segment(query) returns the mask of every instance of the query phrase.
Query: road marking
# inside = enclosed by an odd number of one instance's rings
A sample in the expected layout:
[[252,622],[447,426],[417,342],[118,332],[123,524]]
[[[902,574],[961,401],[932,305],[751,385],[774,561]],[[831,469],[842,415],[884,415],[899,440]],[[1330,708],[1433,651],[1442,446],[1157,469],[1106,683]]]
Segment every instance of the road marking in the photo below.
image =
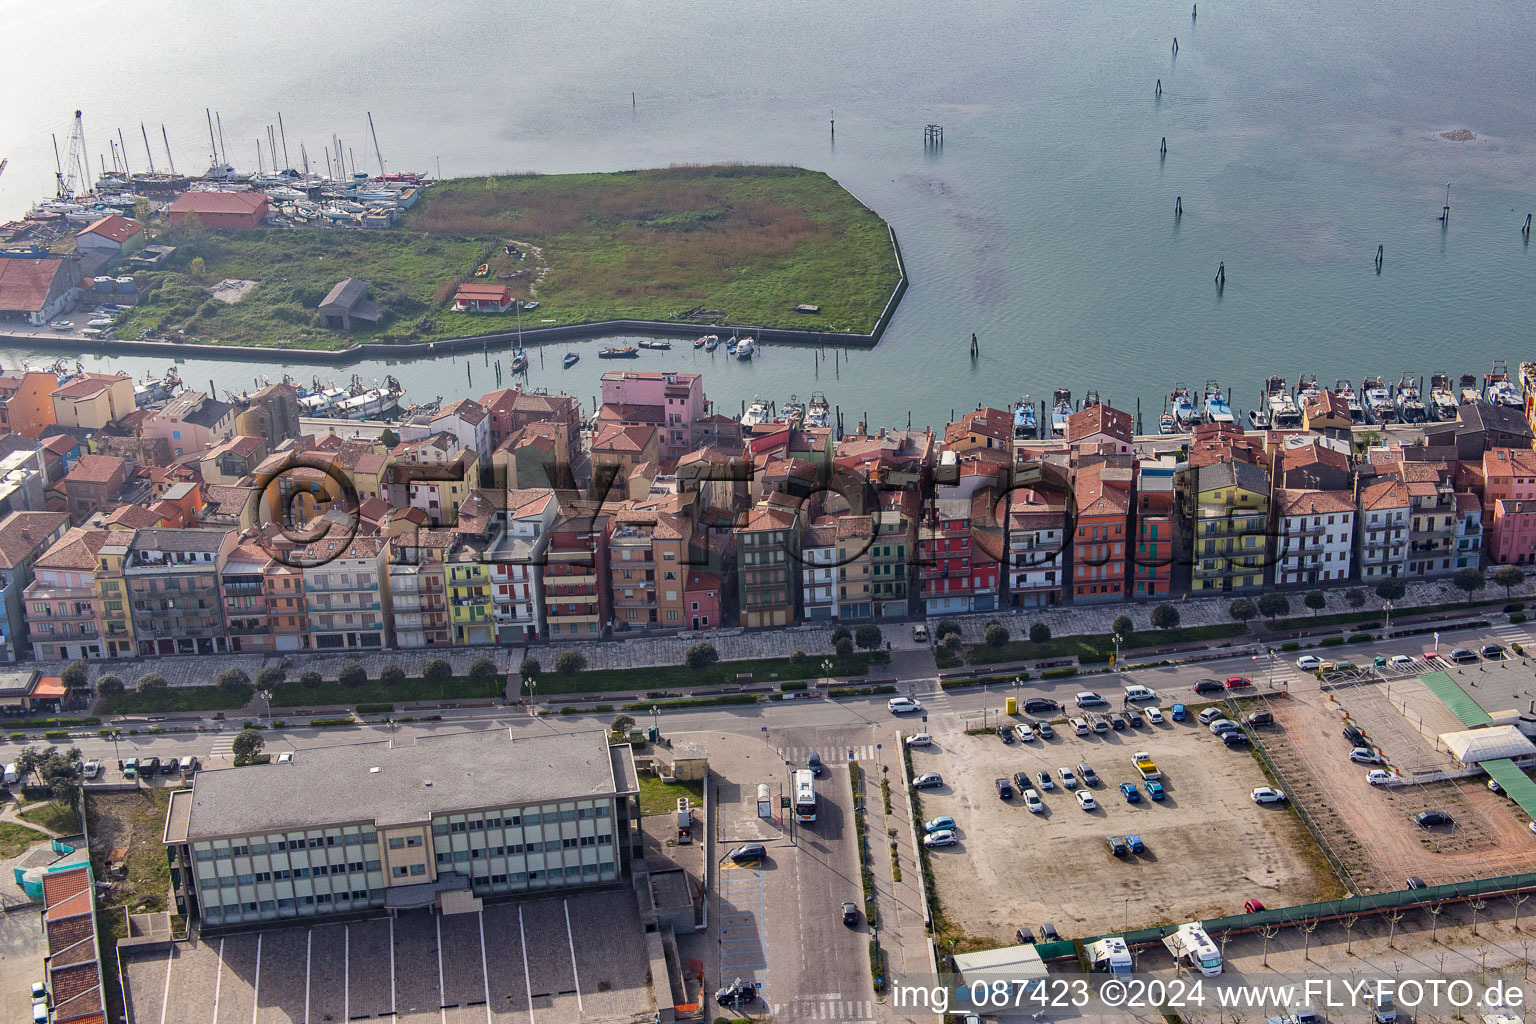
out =
[[171,971],[172,966],[175,956],[176,948],[173,944],[171,948],[168,952],[166,978],[162,1002],[161,1024],[165,1024],[168,1005]]
[[525,978],[525,991],[528,1001],[528,1010],[531,1023],[534,1019],[533,997],[531,987],[531,978],[528,966],[528,961],[525,930],[524,929],[522,905],[518,905],[520,942],[522,949],[522,956]]
[[305,1022],[311,1020],[310,1009],[312,951],[313,927],[307,930],[306,945],[305,996]]
[[224,963],[223,955],[224,945],[224,939],[221,938],[219,945],[218,959],[219,963],[216,973],[216,981],[213,1005],[213,1024],[217,1024],[218,1012],[218,1008],[222,976],[222,970]]
[[483,918],[483,908],[477,911],[477,917],[480,939],[480,949],[482,965],[482,972],[487,1018],[487,1024],[493,1024],[488,979],[488,966],[484,935]]
[[390,963],[391,997],[391,1015],[398,1015],[396,985],[394,931],[394,918],[392,915],[389,919]]
[[579,974],[577,968],[577,961],[574,946],[574,940],[571,928],[569,910],[569,902],[567,898],[563,902],[572,967],[579,1013],[584,1014],[580,992]]
[[439,973],[439,988],[440,1020],[446,1024],[446,1011],[441,932],[441,921],[443,917],[439,914],[435,914],[434,919],[436,928],[437,954],[437,962]]
[[262,946],[262,933],[258,932],[258,936],[253,987],[253,1010],[252,1023],[256,1024],[259,1011],[259,990]]

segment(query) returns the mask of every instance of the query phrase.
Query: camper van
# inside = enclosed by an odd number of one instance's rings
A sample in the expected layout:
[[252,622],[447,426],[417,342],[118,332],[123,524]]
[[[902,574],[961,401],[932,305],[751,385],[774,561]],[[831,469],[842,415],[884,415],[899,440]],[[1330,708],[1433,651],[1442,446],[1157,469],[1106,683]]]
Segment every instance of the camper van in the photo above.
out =
[[1179,926],[1177,930],[1163,939],[1164,945],[1176,960],[1185,959],[1193,967],[1198,969],[1204,976],[1219,976],[1223,970],[1222,953],[1212,941],[1200,922],[1190,922]]
[[1089,944],[1085,948],[1092,970],[1107,972],[1114,974],[1130,974],[1133,970],[1133,961],[1124,937],[1110,936]]

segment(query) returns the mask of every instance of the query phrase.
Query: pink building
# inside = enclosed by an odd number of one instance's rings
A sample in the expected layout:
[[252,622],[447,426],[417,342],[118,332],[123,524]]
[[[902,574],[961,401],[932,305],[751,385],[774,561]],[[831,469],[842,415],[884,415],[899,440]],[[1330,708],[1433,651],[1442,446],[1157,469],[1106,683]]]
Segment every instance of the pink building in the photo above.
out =
[[702,444],[701,430],[708,411],[700,374],[692,373],[624,370],[604,373],[601,379],[603,405],[635,413],[639,416],[619,417],[625,423],[630,418],[657,426],[661,430],[660,445],[662,458],[674,460]]
[[687,628],[693,630],[716,628],[723,625],[721,606],[722,583],[720,575],[697,570],[689,570],[684,595],[686,603],[684,614],[688,624]]
[[1494,564],[1528,564],[1536,559],[1536,499],[1499,499],[1493,502],[1492,522],[1487,532],[1487,551],[1490,562]]
[[1525,449],[1493,448],[1483,454],[1484,499],[1485,519],[1494,516],[1496,503],[1502,499],[1521,501],[1536,499],[1536,451]]

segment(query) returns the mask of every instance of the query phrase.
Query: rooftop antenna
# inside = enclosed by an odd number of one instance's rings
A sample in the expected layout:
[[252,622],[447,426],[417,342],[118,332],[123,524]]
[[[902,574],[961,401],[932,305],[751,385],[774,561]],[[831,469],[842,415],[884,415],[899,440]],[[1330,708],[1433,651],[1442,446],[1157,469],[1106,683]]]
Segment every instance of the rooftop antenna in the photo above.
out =
[[146,147],[151,176],[156,173],[154,168],[152,151],[148,141],[147,132],[143,122],[141,122],[141,131]]
[[380,177],[382,179],[385,173],[385,168],[378,142],[376,133],[370,112],[368,112],[368,120],[378,162]]
[[170,167],[170,172],[175,175],[174,161],[168,141],[168,135],[164,123],[162,123],[162,136],[167,156],[167,160]]
[[284,170],[291,169],[288,153],[286,146],[286,138],[283,126],[282,115],[278,111],[278,128],[282,143]]

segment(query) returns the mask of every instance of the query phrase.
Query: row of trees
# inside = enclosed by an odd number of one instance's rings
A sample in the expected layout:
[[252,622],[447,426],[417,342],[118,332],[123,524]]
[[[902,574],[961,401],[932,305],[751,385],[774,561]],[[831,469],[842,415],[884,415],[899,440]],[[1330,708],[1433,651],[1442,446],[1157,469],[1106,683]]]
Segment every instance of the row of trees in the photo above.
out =
[[[253,681],[246,672],[238,668],[230,668],[220,673],[214,681],[219,688],[234,695],[247,694],[252,690]],[[453,666],[445,659],[435,658],[425,662],[421,676],[428,684],[443,685],[455,676]],[[477,683],[489,683],[500,674],[494,658],[482,657],[472,662],[467,671],[468,678]],[[345,688],[360,688],[368,682],[367,671],[360,662],[348,662],[338,673],[337,682]],[[162,674],[150,670],[134,679],[133,690],[141,695],[165,691],[170,685]],[[287,674],[280,668],[270,666],[260,670],[254,680],[255,688],[270,692],[288,681]],[[109,673],[97,678],[97,690],[101,696],[113,696],[127,691],[127,683],[118,675]],[[378,681],[386,687],[401,687],[409,677],[399,665],[390,665],[381,670]],[[319,688],[325,681],[319,670],[309,669],[299,674],[297,681],[306,688]],[[78,665],[83,675],[84,663],[74,662],[63,671],[67,677]]]
[[21,750],[14,759],[18,777],[24,780],[29,775],[34,777],[38,785],[47,789],[53,802],[78,811],[80,806],[80,788],[77,780],[80,770],[82,756],[78,748],[72,747],[63,752],[53,745],[41,750],[29,746]]
[[[1468,568],[1456,571],[1448,581],[1468,597],[1485,588],[1489,581],[1506,589],[1506,598],[1511,596],[1513,587],[1525,581],[1524,572],[1516,565],[1497,566],[1487,578],[1478,569]],[[1271,592],[1253,600],[1243,597],[1235,598],[1229,606],[1229,613],[1234,620],[1245,622],[1261,616],[1272,619],[1289,614],[1291,607],[1290,599],[1286,594]],[[1397,602],[1406,595],[1406,583],[1399,578],[1388,578],[1377,583],[1374,589],[1376,596],[1384,602]],[[1302,604],[1316,615],[1327,606],[1326,594],[1318,589],[1302,596]],[[1367,593],[1359,587],[1344,591],[1345,602],[1354,610],[1363,607],[1367,600]]]

